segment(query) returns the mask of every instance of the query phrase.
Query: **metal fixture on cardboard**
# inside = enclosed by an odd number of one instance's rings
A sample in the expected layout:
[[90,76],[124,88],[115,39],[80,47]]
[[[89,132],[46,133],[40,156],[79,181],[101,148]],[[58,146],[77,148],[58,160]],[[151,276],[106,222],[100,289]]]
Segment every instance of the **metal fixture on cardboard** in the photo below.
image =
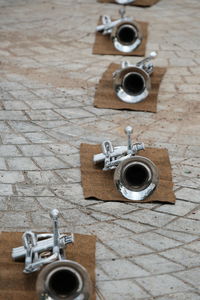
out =
[[58,219],[59,213],[57,209],[53,209],[50,214],[53,224],[53,234],[37,234],[31,231],[27,231],[22,235],[23,246],[12,249],[12,256],[13,260],[18,261],[24,260],[25,264],[24,273],[28,274],[39,270],[42,268],[37,278],[36,285],[36,292],[40,300],[59,300],[63,299],[68,300],[89,300],[91,296],[91,282],[88,274],[85,268],[77,262],[65,259],[64,250],[69,243],[74,242],[73,234],[71,235],[60,234],[58,228]]
[[113,74],[113,87],[116,94],[118,98],[124,102],[129,103],[137,103],[142,101],[147,98],[150,92],[151,88],[151,77],[150,77],[153,72],[154,68],[153,64],[151,60],[157,56],[157,54],[154,50],[150,55],[136,64],[135,65],[131,64],[127,61],[123,61],[120,69],[116,70]]
[[111,39],[115,48],[119,51],[126,53],[129,53],[133,51],[137,48],[138,48],[142,41],[142,35],[141,30],[139,26],[133,19],[129,17],[125,17],[125,9],[124,7],[119,10],[120,18],[114,21],[112,21],[110,17],[106,15],[102,16],[102,24],[96,27],[96,31],[100,32],[104,35],[110,34],[111,35]]
[[128,142],[128,146],[120,146],[114,147],[110,141],[104,141],[102,144],[102,153],[97,154],[93,156],[93,160],[94,164],[104,163],[103,170],[104,171],[115,169],[114,174],[114,183],[118,191],[127,199],[137,201],[141,201],[153,193],[156,188],[158,184],[159,178],[158,170],[155,164],[149,159],[143,156],[137,155],[137,151],[144,150],[144,143],[131,143],[131,135],[133,131],[132,126],[127,126],[125,129],[125,133],[127,134]]

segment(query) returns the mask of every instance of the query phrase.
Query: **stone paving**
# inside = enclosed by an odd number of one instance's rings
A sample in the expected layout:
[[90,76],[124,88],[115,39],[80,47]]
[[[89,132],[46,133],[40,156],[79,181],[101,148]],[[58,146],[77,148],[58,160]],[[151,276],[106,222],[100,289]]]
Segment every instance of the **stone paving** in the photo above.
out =
[[[123,56],[106,56],[92,55],[95,25],[100,14],[108,14],[117,17],[119,6],[112,4],[101,4],[93,0],[0,0],[0,197],[0,227],[2,231],[50,230],[49,209],[56,207],[62,211],[61,222],[62,230],[88,234],[96,234],[97,238],[96,260],[97,300],[125,300],[142,299],[173,300],[200,299],[199,279],[200,271],[200,169],[200,134],[200,59],[199,55],[200,47],[200,0],[162,0],[156,5],[147,9],[128,7],[128,14],[139,20],[149,22],[149,36],[147,46],[147,54],[154,49],[159,53],[154,65],[169,67],[162,83],[158,100],[158,114],[148,113],[99,109],[93,107],[95,87],[110,62],[120,62]],[[123,128],[128,125],[134,126],[134,138],[148,146],[168,148],[173,171],[174,190],[177,198],[176,205],[120,203],[103,202],[94,200],[84,200],[80,179],[79,146],[81,142],[98,143],[109,137],[114,143],[125,143]],[[130,62],[137,62],[139,58],[131,57]]]

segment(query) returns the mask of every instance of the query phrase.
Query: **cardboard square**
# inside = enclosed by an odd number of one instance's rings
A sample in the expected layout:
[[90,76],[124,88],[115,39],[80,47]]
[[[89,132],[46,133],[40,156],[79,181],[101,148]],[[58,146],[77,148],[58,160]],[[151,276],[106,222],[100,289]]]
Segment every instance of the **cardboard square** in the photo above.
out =
[[[38,299],[35,292],[35,285],[38,272],[35,272],[31,274],[24,274],[23,271],[24,266],[24,262],[16,262],[12,260],[11,255],[12,248],[17,247],[22,245],[22,232],[4,232],[0,234],[0,299],[7,300],[20,300],[24,299],[29,300],[36,300]],[[87,270],[90,276],[93,286],[93,294],[91,300],[96,300],[95,285],[95,256],[96,236],[75,234],[75,240],[74,244],[69,244],[66,250],[67,258],[75,261],[79,263],[84,266]]]
[[113,88],[113,84],[112,73],[121,67],[119,66],[121,65],[112,63],[104,73],[97,87],[95,95],[94,106],[98,108],[119,109],[117,110],[123,109],[141,111],[151,112],[156,113],[157,111],[157,101],[159,90],[160,85],[163,78],[166,72],[167,68],[155,67],[153,72],[151,76],[151,90],[149,95],[146,99],[141,102],[133,104],[124,102],[119,99],[116,95]]
[[175,203],[176,199],[173,190],[173,186],[171,168],[169,157],[167,149],[149,148],[139,152],[139,155],[146,157],[153,161],[158,168],[160,178],[158,186],[151,196],[142,201],[135,201],[129,200],[123,197],[117,190],[114,185],[113,178],[114,170],[106,171],[102,171],[102,166],[94,165],[93,162],[93,155],[101,152],[101,145],[81,144],[80,150],[81,170],[81,177],[83,189],[84,197],[87,199],[94,198],[99,200],[108,201],[135,202],[154,202]]
[[[161,0],[137,0],[133,3],[127,4],[131,6],[136,6],[147,7],[152,6],[160,1]],[[103,3],[112,3],[119,4],[114,1],[116,0],[98,0],[98,2]]]
[[[100,32],[96,32],[95,37],[95,41],[93,47],[93,54],[112,55],[134,56],[145,56],[147,40],[148,32],[148,23],[146,22],[140,22],[136,21],[140,27],[143,37],[142,41],[139,47],[133,51],[129,53],[125,53],[117,50],[114,46],[111,39],[110,35],[104,35]],[[101,24],[101,16],[98,23],[99,24]]]

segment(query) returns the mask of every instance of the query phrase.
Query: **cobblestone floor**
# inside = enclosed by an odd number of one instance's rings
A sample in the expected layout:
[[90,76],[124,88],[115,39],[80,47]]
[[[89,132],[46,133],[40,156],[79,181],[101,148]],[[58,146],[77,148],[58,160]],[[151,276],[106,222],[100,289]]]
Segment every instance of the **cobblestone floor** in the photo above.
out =
[[[162,0],[156,5],[147,9],[132,7],[128,8],[128,14],[139,20],[150,22],[147,52],[157,50],[159,55],[155,62],[156,66],[167,66],[168,70],[160,89],[157,114],[136,112],[97,109],[92,106],[95,91],[95,87],[109,63],[122,61],[122,56],[104,56],[92,55],[92,48],[96,23],[100,14],[118,15],[119,6],[112,4],[101,4],[93,0],[0,0],[0,187],[0,229],[8,231],[23,231],[30,228],[34,230],[50,230],[48,213],[51,208],[57,207],[62,211],[61,224],[63,230],[85,233],[96,234],[98,238],[96,256],[97,300],[118,300],[148,299],[169,300],[200,299],[199,279],[200,271],[200,169],[199,153],[200,137],[200,59],[199,0]],[[81,142],[100,143],[107,137],[120,144],[125,142],[123,128],[129,124],[133,126],[135,138],[148,146],[168,148],[173,171],[174,189],[177,199],[176,205],[147,204],[105,203],[93,200],[84,200],[80,180],[79,146]],[[131,58],[131,62],[137,62],[139,58]]]

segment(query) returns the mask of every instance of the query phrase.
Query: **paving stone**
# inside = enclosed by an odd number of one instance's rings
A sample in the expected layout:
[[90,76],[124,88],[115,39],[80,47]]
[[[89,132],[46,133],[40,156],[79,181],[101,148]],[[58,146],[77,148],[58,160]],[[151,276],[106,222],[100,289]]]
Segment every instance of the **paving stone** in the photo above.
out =
[[163,205],[158,208],[154,209],[157,211],[168,213],[174,215],[184,216],[185,215],[192,211],[196,206],[194,203],[192,203],[184,201],[177,200],[176,203],[175,207],[174,207],[171,205]]
[[179,271],[184,269],[184,267],[176,263],[172,262],[157,255],[153,254],[148,254],[150,255],[141,255],[141,256],[130,259],[138,265],[144,268],[150,272],[155,275],[159,274],[163,274],[172,272]]
[[181,272],[176,273],[176,276],[181,279],[184,280],[184,281],[189,283],[194,286],[198,289],[198,293],[199,291],[198,280],[198,276],[200,268],[199,265],[198,267],[190,270],[188,270]]
[[185,243],[186,242],[190,242],[197,239],[198,238],[198,234],[194,235],[189,234],[189,233],[177,231],[175,230],[176,228],[174,227],[173,229],[169,230],[162,229],[158,229],[153,232],[155,232],[167,237],[172,238],[175,240]]
[[20,145],[20,149],[21,149],[25,156],[43,156],[48,155],[46,156],[52,155],[52,152],[45,148],[44,146],[40,145]]
[[73,153],[77,153],[79,151],[76,148],[71,145],[65,144],[49,144],[48,147],[51,151],[58,155],[69,155]]
[[148,293],[147,293],[137,285],[133,282],[135,281],[127,279],[129,280],[102,281],[99,283],[99,287],[100,291],[104,298],[105,299],[116,300],[120,300],[121,298],[121,292],[123,289],[123,299],[125,300],[144,299],[148,299]]
[[81,181],[81,177],[80,170],[79,168],[72,168],[74,169],[70,168],[72,169],[56,170],[56,173],[67,183],[79,183]]
[[54,120],[63,119],[62,117],[55,112],[51,110],[35,110],[33,111],[27,111],[27,113],[31,119],[31,120],[35,121],[39,121],[43,120],[47,121],[47,120],[51,121],[49,120]]
[[48,143],[52,143],[53,141],[53,139],[43,132],[33,132],[29,133],[24,133],[24,136],[28,139],[33,143],[39,143],[37,144]]
[[101,263],[101,266],[105,272],[110,277],[113,279],[119,280],[120,279],[126,279],[139,277],[148,275],[149,273],[143,269],[132,263],[127,261],[126,259],[117,259],[115,260],[102,261]]
[[182,243],[169,238],[164,236],[162,236],[153,232],[149,232],[141,234],[135,235],[134,234],[134,239],[142,243],[143,245],[148,246],[156,250],[160,251],[166,249],[175,247],[181,245]]
[[4,144],[28,144],[28,140],[23,136],[19,135],[20,134],[8,133],[10,134],[6,134],[2,135],[2,140]]
[[50,157],[47,156],[43,157],[33,157],[33,160],[39,165],[41,169],[45,170],[49,170],[58,169],[67,168],[68,166],[68,164],[62,161],[55,157],[49,156]]
[[20,197],[12,196],[9,202],[9,206],[13,209],[11,210],[20,211],[24,212],[24,208],[26,208],[26,211],[38,211],[40,208],[35,199],[36,198],[30,197]]
[[36,124],[32,123],[34,122],[28,121],[9,121],[9,124],[16,130],[20,132],[28,132],[41,131],[42,129],[41,127]]
[[29,108],[24,102],[20,101],[5,101],[3,104],[6,110],[17,110],[15,111],[20,110],[18,111],[22,110],[25,110]]
[[75,109],[75,110],[71,108],[67,108],[69,109],[55,109],[56,112],[63,116],[67,119],[78,118],[85,118],[90,117],[93,115],[90,113],[85,111],[85,110],[78,108]]
[[106,246],[102,243],[98,241],[97,240],[96,247],[96,254],[98,258],[98,261],[105,260],[106,258],[106,260],[115,258],[119,258],[120,257],[119,254],[118,254],[109,247]]
[[8,201],[7,200],[5,197],[0,197],[0,210],[2,211],[7,210],[8,205],[7,204]]
[[199,204],[200,195],[200,191],[195,189],[186,188],[182,188],[182,189],[176,192],[176,197],[180,199],[187,200],[193,202],[198,202]]
[[5,159],[4,158],[0,158],[0,170],[7,170],[6,163],[5,164]]
[[6,157],[21,156],[20,152],[19,151],[16,147],[17,146],[11,145],[0,145],[0,156]]
[[54,172],[48,170],[46,171],[29,171],[27,172],[27,176],[33,184],[39,184],[48,185],[62,183],[63,181],[57,176],[55,176]]
[[116,239],[112,240],[112,239],[110,240],[106,243],[108,246],[122,257],[133,257],[139,255],[146,254],[152,252],[152,250],[144,245],[145,244],[141,244],[136,241],[133,240],[129,237],[122,237],[118,240]]
[[18,195],[23,196],[28,196],[26,197],[35,196],[45,197],[50,196],[54,196],[54,195],[45,185],[43,186],[38,186],[18,185],[20,186],[16,186],[16,188]]
[[92,210],[102,212],[106,214],[109,214],[115,216],[120,216],[134,210],[133,207],[125,203],[119,203],[106,202],[98,204],[92,206]]
[[154,227],[146,225],[147,224],[143,225],[137,222],[127,220],[119,219],[115,221],[114,222],[114,223],[119,224],[121,227],[126,228],[131,231],[135,233],[145,232],[150,231],[154,229]]
[[88,224],[92,224],[96,222],[96,220],[90,216],[87,212],[87,210],[83,211],[82,211],[79,209],[69,209],[71,210],[64,211],[63,209],[62,214],[67,223],[73,223],[77,225],[79,225],[84,224],[82,225]]
[[156,299],[161,300],[188,300],[186,299],[198,300],[200,299],[200,295],[198,294],[196,294],[192,292],[187,292],[183,293],[177,293],[164,296],[156,298]]
[[0,183],[11,183],[11,184],[19,182],[23,182],[25,180],[24,176],[22,172],[14,171],[0,171]]
[[37,197],[37,200],[42,208],[48,210],[56,208],[59,210],[63,210],[75,208],[75,206],[71,203],[66,200],[60,199],[57,197]]
[[165,214],[159,213],[160,212],[149,211],[145,209],[142,210],[138,211],[137,211],[133,213],[127,214],[124,217],[124,218],[136,221],[137,222],[144,224],[148,224],[157,227],[161,227],[165,225],[169,222],[173,220],[176,217]]
[[188,250],[181,248],[177,248],[175,249],[168,250],[166,251],[161,253],[161,255],[167,258],[173,260],[171,261],[175,261],[178,263],[182,264],[183,266],[190,267],[194,267],[200,264],[197,263],[197,258],[199,254],[196,253],[189,250]]
[[170,275],[166,275],[159,275],[145,278],[137,279],[136,280],[136,281],[154,296],[161,296],[165,293],[173,293],[186,291],[188,290],[188,286],[182,281]]
[[28,218],[26,214],[22,212],[8,212],[2,216],[0,221],[1,227],[1,229],[6,230],[6,228],[22,228],[26,227],[30,224]]
[[186,232],[192,234],[198,234],[200,233],[200,229],[198,227],[198,220],[192,220],[184,218],[180,218],[178,219],[166,226],[167,229],[172,229],[172,231],[175,227],[177,231]]
[[0,196],[8,196],[13,194],[12,185],[10,184],[6,184],[0,183]]
[[24,113],[24,112],[12,110],[13,111],[9,110],[11,111],[7,111],[3,110],[5,111],[0,111],[0,120],[19,120],[17,121],[22,120],[27,120],[27,118]]
[[17,171],[23,170],[21,171],[28,170],[37,170],[39,169],[30,158],[21,157],[18,157],[14,158],[8,158],[7,161],[10,169],[13,170],[19,170]]

